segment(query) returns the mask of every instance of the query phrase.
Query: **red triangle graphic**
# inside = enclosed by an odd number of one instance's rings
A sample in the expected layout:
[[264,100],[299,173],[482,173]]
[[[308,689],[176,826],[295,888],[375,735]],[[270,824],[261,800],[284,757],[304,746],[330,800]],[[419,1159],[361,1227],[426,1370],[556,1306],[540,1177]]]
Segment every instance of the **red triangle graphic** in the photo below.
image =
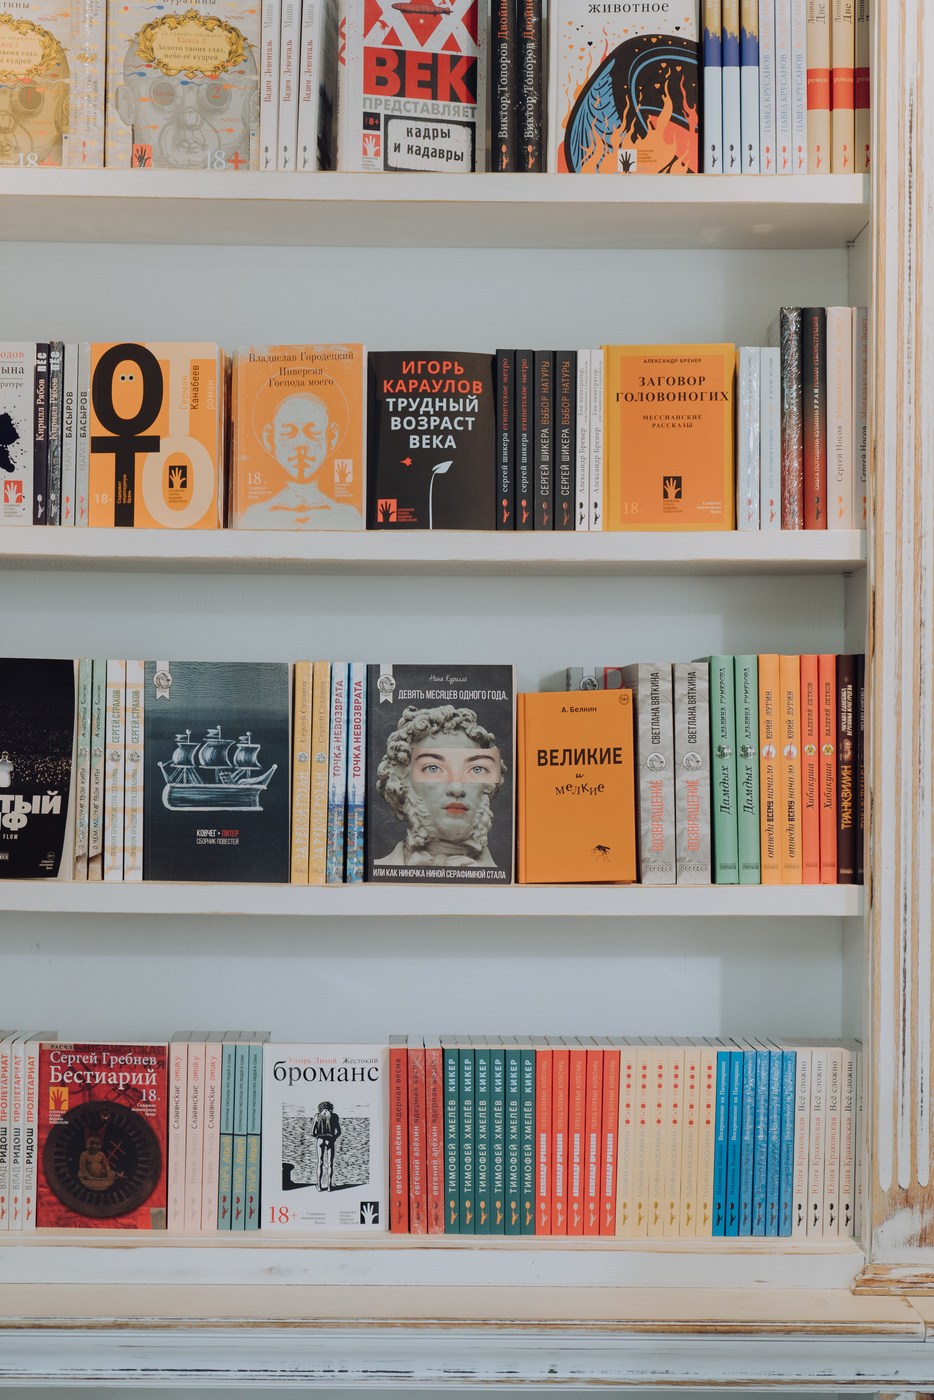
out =
[[462,18],[462,23],[470,35],[475,45],[477,44],[478,24],[478,17],[477,0],[473,0]]
[[382,45],[389,47],[395,47],[402,48],[403,46],[395,32],[395,30],[391,28],[382,40]]
[[460,53],[461,51],[459,46],[453,34],[451,34],[447,39],[442,46],[442,51],[446,51]]
[[364,11],[364,34],[368,36],[373,28],[382,18],[382,8],[377,0],[365,0]]

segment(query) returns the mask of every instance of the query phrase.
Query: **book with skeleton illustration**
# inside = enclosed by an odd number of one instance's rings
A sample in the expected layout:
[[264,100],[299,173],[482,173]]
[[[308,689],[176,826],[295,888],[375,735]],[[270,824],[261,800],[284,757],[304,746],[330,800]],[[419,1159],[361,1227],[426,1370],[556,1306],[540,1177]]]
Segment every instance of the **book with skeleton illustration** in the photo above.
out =
[[144,879],[178,881],[288,882],[290,854],[290,668],[287,663],[146,661],[145,669],[144,820]]
[[0,658],[0,879],[71,878],[74,837],[72,792],[75,754],[77,662],[69,660]]
[[388,1046],[376,1045],[270,1044],[263,1045],[261,1229],[297,1233],[324,1231],[384,1232],[389,1229]]
[[510,884],[513,878],[514,736],[514,669],[507,665],[402,665],[383,663],[368,666],[367,689],[366,836],[366,880],[382,884],[417,883]]

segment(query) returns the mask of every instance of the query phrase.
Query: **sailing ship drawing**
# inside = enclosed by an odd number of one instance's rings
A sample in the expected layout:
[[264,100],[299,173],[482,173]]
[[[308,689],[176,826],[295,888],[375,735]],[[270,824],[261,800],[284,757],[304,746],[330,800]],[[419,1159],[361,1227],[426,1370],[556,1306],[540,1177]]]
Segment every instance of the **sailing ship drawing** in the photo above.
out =
[[172,811],[202,810],[219,811],[262,810],[260,800],[278,766],[274,764],[264,772],[257,756],[262,745],[253,742],[250,731],[236,739],[223,739],[220,725],[208,729],[205,738],[192,740],[190,730],[176,736],[176,746],[169,763],[158,762],[165,784],[162,795],[163,806]]

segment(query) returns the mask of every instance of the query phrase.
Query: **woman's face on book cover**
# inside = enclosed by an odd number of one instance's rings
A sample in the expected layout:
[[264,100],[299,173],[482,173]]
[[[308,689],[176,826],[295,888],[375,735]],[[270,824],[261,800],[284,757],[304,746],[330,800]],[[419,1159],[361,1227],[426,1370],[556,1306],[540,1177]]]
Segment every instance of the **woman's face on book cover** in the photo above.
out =
[[427,810],[438,836],[451,841],[463,841],[470,835],[480,806],[490,789],[499,785],[502,779],[499,749],[478,748],[466,733],[454,732],[426,742],[412,751],[410,780],[414,791]]

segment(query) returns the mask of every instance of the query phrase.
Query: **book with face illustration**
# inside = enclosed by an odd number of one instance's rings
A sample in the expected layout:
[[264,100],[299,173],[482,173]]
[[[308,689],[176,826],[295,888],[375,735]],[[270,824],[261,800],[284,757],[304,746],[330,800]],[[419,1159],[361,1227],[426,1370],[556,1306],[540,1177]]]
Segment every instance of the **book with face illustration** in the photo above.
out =
[[375,883],[511,883],[513,878],[514,702],[514,668],[504,665],[432,666],[383,663],[369,666],[367,680],[366,879]]

